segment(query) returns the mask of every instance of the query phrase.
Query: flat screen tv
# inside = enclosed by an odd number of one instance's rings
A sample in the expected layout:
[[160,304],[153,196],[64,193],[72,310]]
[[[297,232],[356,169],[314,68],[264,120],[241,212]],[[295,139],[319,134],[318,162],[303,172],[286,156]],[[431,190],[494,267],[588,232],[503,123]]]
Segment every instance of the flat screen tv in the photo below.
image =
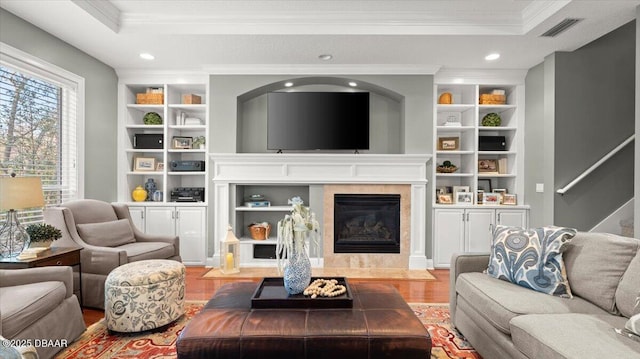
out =
[[267,149],[272,150],[363,150],[369,149],[369,92],[272,92],[267,94],[268,113],[267,126]]

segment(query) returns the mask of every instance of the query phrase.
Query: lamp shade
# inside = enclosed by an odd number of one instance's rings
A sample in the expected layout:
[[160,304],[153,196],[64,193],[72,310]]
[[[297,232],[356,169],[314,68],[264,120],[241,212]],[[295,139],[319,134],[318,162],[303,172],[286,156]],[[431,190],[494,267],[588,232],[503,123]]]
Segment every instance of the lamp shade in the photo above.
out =
[[38,177],[0,177],[0,211],[7,211],[11,209],[15,210],[36,207],[43,207],[45,203],[43,193],[41,179]]

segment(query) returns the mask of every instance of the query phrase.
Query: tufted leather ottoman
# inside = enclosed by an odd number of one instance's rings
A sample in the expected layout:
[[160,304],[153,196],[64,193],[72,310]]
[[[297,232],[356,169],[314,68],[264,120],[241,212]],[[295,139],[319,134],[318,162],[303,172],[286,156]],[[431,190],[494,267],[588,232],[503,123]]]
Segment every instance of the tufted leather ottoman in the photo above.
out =
[[112,331],[125,332],[136,332],[153,329],[166,325],[179,318],[184,312],[185,267],[182,263],[172,260],[143,260],[122,265],[113,270],[108,276],[105,282],[105,317],[107,328]]
[[246,282],[238,282],[222,286],[199,314],[193,318],[179,336],[176,346],[179,359],[212,358],[324,358],[370,359],[375,358],[429,359],[431,350],[431,340],[426,329],[393,286],[388,285],[368,284],[351,284],[354,308],[342,309],[251,309],[251,298],[258,284]]

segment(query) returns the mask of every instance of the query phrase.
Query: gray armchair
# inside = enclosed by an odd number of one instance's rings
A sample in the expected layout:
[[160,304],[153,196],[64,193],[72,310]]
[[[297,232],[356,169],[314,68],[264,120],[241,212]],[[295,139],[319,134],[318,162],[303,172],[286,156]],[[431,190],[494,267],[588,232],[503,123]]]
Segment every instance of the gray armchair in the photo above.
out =
[[67,247],[79,246],[84,249],[80,252],[81,257],[82,287],[83,306],[104,309],[104,283],[108,274],[115,268],[126,263],[150,259],[168,259],[181,261],[179,250],[179,237],[172,235],[163,236],[153,235],[148,235],[139,231],[132,222],[128,206],[124,204],[109,203],[90,199],[84,199],[65,203],[60,207],[47,208],[44,213],[45,222],[55,226],[62,231],[62,238],[54,242],[54,246]]
[[86,328],[80,306],[77,298],[73,293],[73,272],[71,267],[65,266],[51,266],[45,267],[22,269],[0,270],[0,336],[9,339],[19,339],[36,346],[38,357],[46,359],[51,358],[65,346],[47,346],[37,345],[36,340],[45,340],[53,342],[66,340],[68,345],[80,336]]

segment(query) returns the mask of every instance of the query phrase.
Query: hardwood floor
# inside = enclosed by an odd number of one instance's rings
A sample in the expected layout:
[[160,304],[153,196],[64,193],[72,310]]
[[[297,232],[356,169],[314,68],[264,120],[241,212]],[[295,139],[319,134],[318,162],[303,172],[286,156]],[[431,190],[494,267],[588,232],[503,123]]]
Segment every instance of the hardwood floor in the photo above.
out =
[[[449,270],[443,269],[429,271],[437,278],[433,281],[415,280],[364,279],[349,279],[350,283],[368,282],[377,283],[385,283],[392,284],[400,293],[407,302],[448,303],[449,287]],[[185,294],[186,300],[201,300],[205,301],[210,299],[218,288],[225,284],[240,280],[238,279],[206,279],[200,278],[210,269],[200,266],[198,267],[187,267],[186,275]],[[104,317],[104,311],[88,308],[84,308],[83,313],[84,319],[87,326],[97,322]],[[244,281],[260,282],[261,278],[255,278],[253,279],[240,279]]]

